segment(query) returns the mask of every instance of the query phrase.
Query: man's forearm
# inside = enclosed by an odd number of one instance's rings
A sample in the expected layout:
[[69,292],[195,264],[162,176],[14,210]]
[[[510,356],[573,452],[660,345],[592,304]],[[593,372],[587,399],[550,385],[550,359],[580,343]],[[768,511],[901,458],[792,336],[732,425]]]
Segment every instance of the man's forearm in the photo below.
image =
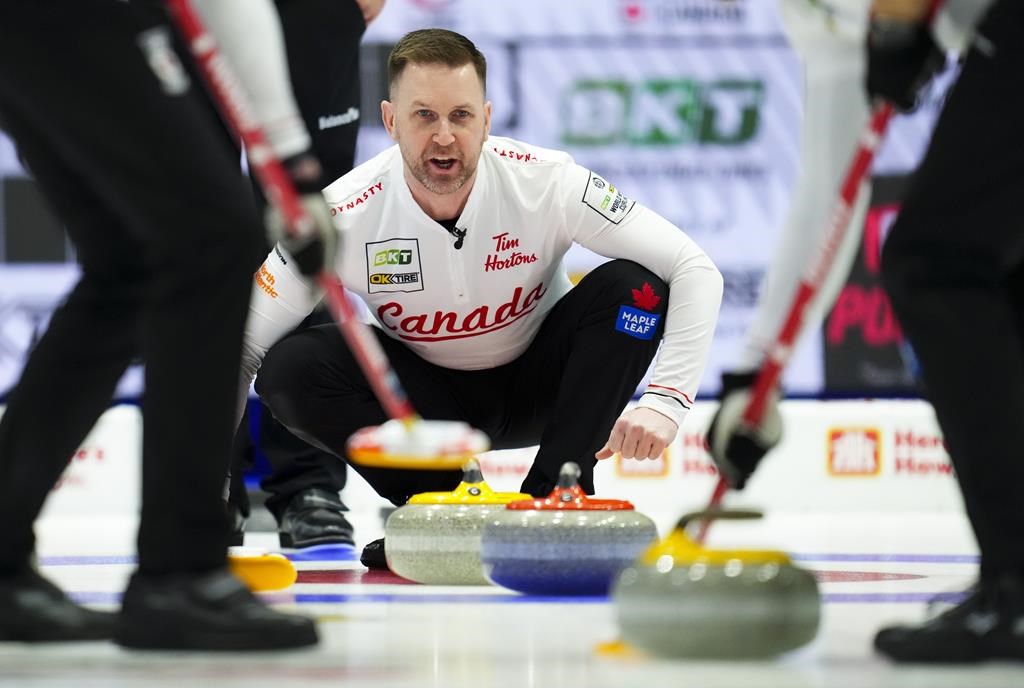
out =
[[311,141],[294,99],[280,22],[276,9],[269,0],[194,0],[194,5],[236,73],[252,103],[257,118],[275,152],[279,157],[287,158],[309,150]]

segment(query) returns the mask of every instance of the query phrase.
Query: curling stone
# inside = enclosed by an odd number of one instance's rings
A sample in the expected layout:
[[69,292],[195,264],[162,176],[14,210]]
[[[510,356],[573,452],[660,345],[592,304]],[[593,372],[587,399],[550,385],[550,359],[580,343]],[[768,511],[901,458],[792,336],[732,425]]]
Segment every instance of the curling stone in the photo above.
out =
[[390,515],[385,525],[385,554],[389,568],[398,575],[419,583],[435,585],[486,585],[490,583],[483,574],[480,558],[481,534],[485,522],[509,502],[530,499],[528,494],[495,492],[484,482],[478,461],[471,459],[464,464],[463,480],[453,492],[419,493]]
[[292,562],[282,555],[268,552],[264,549],[255,547],[229,547],[228,556],[229,570],[253,592],[262,592],[286,589],[297,581],[297,572]]
[[717,659],[766,659],[798,648],[813,640],[819,625],[821,601],[816,581],[810,573],[795,566],[782,551],[718,550],[704,548],[686,535],[683,529],[690,520],[712,518],[740,519],[761,517],[757,512],[722,512],[685,515],[672,534],[646,551],[638,562],[621,573],[612,594],[623,641],[628,645],[661,657]]
[[580,470],[577,464],[570,462],[562,467],[557,486],[547,498],[511,503],[485,525],[480,552],[485,574],[495,584],[523,593],[543,595],[606,595],[619,572],[634,561],[657,537],[656,527],[649,518],[635,511],[633,505],[627,501],[589,498],[578,485]]

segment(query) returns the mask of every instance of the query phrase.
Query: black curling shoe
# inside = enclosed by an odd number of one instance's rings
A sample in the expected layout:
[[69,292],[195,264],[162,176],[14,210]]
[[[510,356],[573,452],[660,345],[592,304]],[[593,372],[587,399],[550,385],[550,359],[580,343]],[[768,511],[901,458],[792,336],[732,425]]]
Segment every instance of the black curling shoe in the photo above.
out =
[[874,645],[879,652],[898,662],[939,663],[971,663],[993,659],[1007,659],[1024,660],[1024,576],[1003,575],[981,581],[966,600],[942,614],[918,626],[900,626],[885,628],[876,635]]
[[341,544],[354,545],[353,528],[343,513],[346,509],[336,492],[318,488],[310,488],[294,495],[281,515],[279,531],[279,541],[281,546],[287,548],[301,548],[329,544]]
[[380,538],[369,543],[363,548],[360,559],[360,562],[369,569],[374,570],[388,570],[388,567],[385,554],[385,538]]
[[92,610],[77,605],[61,590],[30,566],[17,572],[0,575],[0,641],[41,642],[57,642],[107,640],[113,637],[117,614]]
[[137,573],[133,575],[124,596],[122,609],[114,640],[124,647],[138,649],[235,651],[293,649],[317,644],[318,636],[314,622],[306,617],[275,611],[255,596],[225,568],[203,573],[180,573],[154,576]]

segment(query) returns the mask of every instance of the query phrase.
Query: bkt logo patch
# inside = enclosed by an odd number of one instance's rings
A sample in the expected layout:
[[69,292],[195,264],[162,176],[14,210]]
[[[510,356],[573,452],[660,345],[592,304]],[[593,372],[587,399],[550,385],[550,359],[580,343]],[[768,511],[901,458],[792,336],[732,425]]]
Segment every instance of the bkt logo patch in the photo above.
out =
[[615,326],[616,330],[641,340],[652,340],[660,320],[661,316],[631,307],[622,305],[619,311]]
[[417,239],[391,239],[366,244],[367,273],[368,277],[368,293],[423,291],[424,287]]
[[391,249],[379,251],[374,255],[373,264],[376,267],[386,265],[407,265],[411,264],[413,256],[413,251],[409,250]]

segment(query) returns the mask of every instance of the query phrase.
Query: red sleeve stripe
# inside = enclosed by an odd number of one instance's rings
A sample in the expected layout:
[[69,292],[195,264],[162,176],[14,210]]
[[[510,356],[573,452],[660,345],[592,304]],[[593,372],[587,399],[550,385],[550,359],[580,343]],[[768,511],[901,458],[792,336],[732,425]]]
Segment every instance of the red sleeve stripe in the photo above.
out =
[[677,389],[670,387],[659,385],[653,384],[649,384],[647,388],[656,388],[661,389],[668,390],[677,394],[684,398],[688,402],[691,404],[693,403],[692,399],[685,393]]

